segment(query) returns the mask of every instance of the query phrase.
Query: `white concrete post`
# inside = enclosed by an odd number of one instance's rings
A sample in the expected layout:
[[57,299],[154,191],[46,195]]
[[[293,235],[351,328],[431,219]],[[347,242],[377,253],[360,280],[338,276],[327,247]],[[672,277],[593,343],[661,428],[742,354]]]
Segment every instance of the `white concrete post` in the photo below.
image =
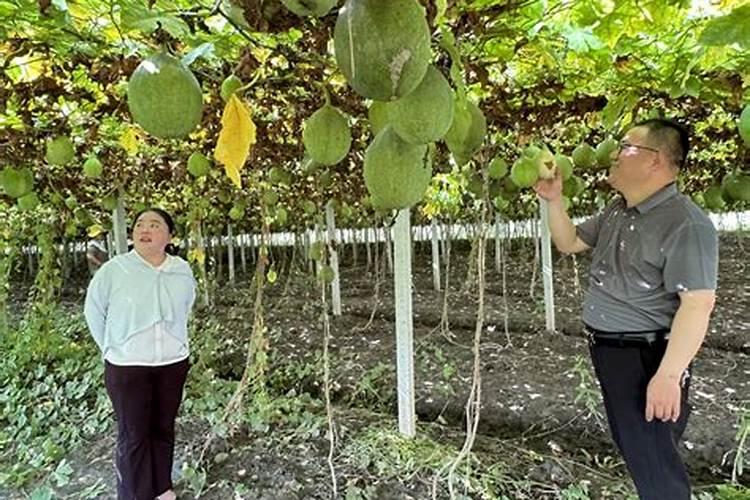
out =
[[125,217],[124,196],[120,193],[117,200],[117,205],[112,213],[113,221],[114,254],[117,255],[126,253],[128,245],[127,242],[127,225]]
[[342,312],[341,305],[340,280],[338,256],[335,221],[335,216],[332,202],[329,201],[326,206],[327,237],[326,241],[328,245],[329,253],[329,263],[334,272],[334,278],[331,284],[332,290],[332,308],[334,316],[341,316]]
[[541,237],[542,271],[542,275],[544,290],[545,314],[547,331],[551,332],[555,331],[554,293],[553,286],[552,260],[551,249],[551,235],[549,225],[548,202],[540,199]]
[[500,273],[502,264],[501,261],[501,234],[500,227],[501,229],[500,215],[496,212],[494,225],[495,239],[494,252],[496,273]]
[[370,227],[364,229],[364,238],[366,249],[366,253],[367,269],[369,270],[372,264],[372,253],[370,239]]
[[438,225],[436,219],[431,219],[431,237],[432,259],[433,284],[435,291],[441,291],[440,258]]
[[240,253],[241,265],[243,276],[246,275],[247,271],[246,247],[247,241],[247,234],[242,234],[239,241],[240,247]]
[[115,255],[116,255],[114,248],[114,241],[112,232],[108,232],[106,235],[106,240],[108,256],[110,259]]
[[[392,274],[394,270],[393,255],[393,245],[390,228],[387,229],[389,230],[385,230],[384,233],[385,250],[388,272]],[[406,234],[410,238],[410,234]]]
[[305,234],[305,257],[308,264],[308,272],[312,275],[315,271],[315,261],[311,258],[310,253],[313,241],[313,233],[308,229]]
[[229,282],[234,285],[235,279],[235,273],[234,250],[234,241],[232,225],[230,222],[227,229],[227,237],[228,241],[227,248],[228,262],[228,266]]
[[396,318],[397,370],[399,421],[399,430],[403,434],[412,438],[416,433],[413,339],[412,297],[412,284],[410,226],[410,209],[404,209],[399,211],[394,230],[394,259],[395,263],[394,282]]

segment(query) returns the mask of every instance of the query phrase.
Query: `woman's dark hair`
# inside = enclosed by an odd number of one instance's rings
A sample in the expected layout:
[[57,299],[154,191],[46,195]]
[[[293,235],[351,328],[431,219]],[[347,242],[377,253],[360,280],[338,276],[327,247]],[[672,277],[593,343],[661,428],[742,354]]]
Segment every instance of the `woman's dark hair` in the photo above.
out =
[[[163,209],[156,207],[149,207],[137,213],[134,219],[134,224],[132,229],[131,227],[131,234],[132,234],[135,224],[144,213],[151,212],[155,213],[161,217],[167,225],[170,235],[174,235],[176,228],[174,221],[171,215]],[[170,243],[165,246],[165,252],[171,255],[177,255],[178,251],[177,247],[174,244]]]

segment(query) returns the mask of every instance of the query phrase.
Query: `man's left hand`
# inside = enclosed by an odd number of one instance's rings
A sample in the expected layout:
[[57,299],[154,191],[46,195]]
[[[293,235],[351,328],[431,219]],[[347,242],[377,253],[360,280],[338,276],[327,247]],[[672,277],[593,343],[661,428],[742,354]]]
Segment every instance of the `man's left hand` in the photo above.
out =
[[646,400],[645,417],[646,421],[651,422],[654,417],[665,422],[670,420],[675,421],[679,418],[681,405],[681,396],[680,377],[676,378],[662,375],[658,373],[650,380],[647,389]]

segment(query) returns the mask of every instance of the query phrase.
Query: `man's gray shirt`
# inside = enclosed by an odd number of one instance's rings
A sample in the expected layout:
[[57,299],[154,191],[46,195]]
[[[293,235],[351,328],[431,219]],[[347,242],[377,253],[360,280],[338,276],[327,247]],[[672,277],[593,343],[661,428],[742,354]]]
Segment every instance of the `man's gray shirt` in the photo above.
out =
[[624,199],[618,198],[611,203],[598,215],[578,225],[576,229],[578,237],[593,249],[588,289],[584,299],[583,321],[592,328],[613,332],[631,332],[669,329],[680,302],[678,293],[691,290],[716,288],[718,268],[718,237],[716,229],[705,213],[686,196],[678,192],[676,186],[672,183],[634,207],[627,208]]

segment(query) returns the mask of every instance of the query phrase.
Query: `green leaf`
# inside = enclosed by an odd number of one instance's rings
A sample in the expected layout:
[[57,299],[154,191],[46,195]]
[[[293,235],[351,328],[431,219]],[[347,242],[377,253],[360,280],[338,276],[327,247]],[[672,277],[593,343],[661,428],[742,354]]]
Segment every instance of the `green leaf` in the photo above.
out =
[[593,34],[590,28],[576,28],[569,25],[563,32],[563,34],[566,39],[571,50],[577,53],[585,53],[603,48],[606,45],[594,34]]
[[631,93],[626,93],[618,96],[610,100],[601,112],[601,118],[603,127],[607,130],[613,130],[620,119],[624,114],[630,112],[638,101],[638,97]]
[[447,8],[447,0],[437,0],[435,1],[436,9],[436,15],[435,17],[436,23],[439,23],[442,19],[444,15]]
[[493,39],[488,40],[484,47],[484,52],[488,58],[496,58],[500,61],[506,62],[512,60],[515,55],[513,40],[493,38]]
[[54,481],[58,487],[66,486],[70,481],[72,475],[74,471],[65,458],[58,465],[54,471],[51,476]]
[[52,5],[60,11],[63,12],[67,12],[68,8],[66,0],[52,0]]
[[456,42],[454,35],[449,29],[444,28],[440,30],[442,35],[440,43],[441,45],[449,54],[452,62],[450,70],[451,79],[456,87],[456,93],[461,103],[465,100],[465,88],[463,78],[463,63],[462,65],[460,54],[455,44]]
[[52,500],[54,497],[54,493],[52,489],[47,486],[43,486],[36,489],[32,492],[30,496],[30,500]]
[[544,21],[540,21],[536,23],[527,31],[527,34],[530,39],[534,39],[539,33],[546,25]]
[[78,498],[82,500],[87,500],[97,498],[106,494],[108,490],[108,486],[105,484],[101,478],[99,478],[96,483],[89,486],[80,492],[78,494]]
[[622,95],[609,100],[606,106],[602,109],[601,114],[602,124],[605,130],[611,130],[622,112],[624,105],[624,99]]
[[685,95],[685,89],[677,83],[673,83],[670,85],[668,85],[667,92],[670,98],[675,99]]
[[245,18],[244,13],[244,9],[229,0],[223,0],[222,3],[223,10],[227,15],[228,18],[232,20],[235,24],[244,28],[250,28]]
[[275,283],[278,277],[276,271],[272,269],[268,271],[267,276],[267,281],[271,284]]
[[520,9],[519,13],[520,17],[524,17],[530,21],[540,21],[544,18],[545,10],[548,2],[538,0],[534,1],[525,3],[525,6]]
[[702,83],[699,79],[694,76],[690,76],[683,84],[683,88],[685,89],[685,93],[693,97],[698,97],[702,88]]
[[176,38],[186,38],[189,34],[189,28],[186,23],[177,17],[162,13],[145,7],[141,5],[133,5],[122,11],[122,20],[123,28],[127,30],[137,30],[146,34],[150,34],[161,26],[165,30],[171,35]]
[[20,9],[20,7],[9,1],[5,0],[0,1],[0,17],[9,17],[11,14]]
[[205,56],[212,55],[214,51],[214,44],[209,42],[205,42],[189,52],[189,53],[182,57],[182,62],[187,66],[191,65],[197,58]]
[[589,26],[593,25],[598,21],[602,14],[599,10],[599,5],[595,2],[581,2],[574,7],[575,13],[575,19],[578,25],[583,26]]
[[746,49],[750,49],[750,16],[750,4],[746,4],[735,9],[727,15],[713,19],[707,23],[705,28],[699,38],[699,43],[710,46],[732,45],[736,43]]

